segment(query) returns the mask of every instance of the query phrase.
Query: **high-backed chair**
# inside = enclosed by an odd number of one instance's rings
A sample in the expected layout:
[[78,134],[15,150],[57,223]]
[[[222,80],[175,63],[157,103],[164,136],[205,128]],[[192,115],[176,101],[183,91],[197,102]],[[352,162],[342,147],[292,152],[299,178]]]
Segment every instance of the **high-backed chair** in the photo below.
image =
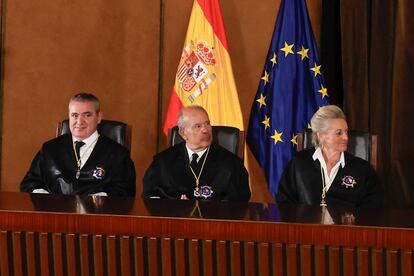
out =
[[[377,164],[377,135],[371,135],[370,133],[364,132],[359,131],[349,130],[349,138],[348,147],[347,151],[355,156],[359,157],[371,163],[372,167],[376,170]],[[297,151],[313,147],[312,142],[312,131],[308,129],[304,132],[299,134],[297,138]]]
[[[212,126],[213,141],[225,148],[231,152],[237,155],[244,161],[244,150],[245,136],[244,131],[240,131],[238,128],[227,126]],[[183,138],[180,136],[177,125],[169,130],[168,137],[168,145],[171,146],[175,145],[183,141]]]
[[[123,122],[108,120],[102,120],[98,126],[98,132],[103,135],[117,142],[127,148],[127,149],[131,150],[131,127]],[[58,123],[57,127],[56,136],[59,136],[70,132],[69,125],[69,120],[67,119]]]

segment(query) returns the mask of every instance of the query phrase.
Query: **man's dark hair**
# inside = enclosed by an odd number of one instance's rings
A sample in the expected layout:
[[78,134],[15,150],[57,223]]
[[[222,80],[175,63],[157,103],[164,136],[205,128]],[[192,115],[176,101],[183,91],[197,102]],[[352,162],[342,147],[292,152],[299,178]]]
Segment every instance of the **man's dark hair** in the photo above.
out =
[[90,93],[82,92],[71,97],[69,104],[73,101],[82,102],[93,102],[95,106],[95,110],[96,112],[100,112],[100,102],[98,98],[94,95]]

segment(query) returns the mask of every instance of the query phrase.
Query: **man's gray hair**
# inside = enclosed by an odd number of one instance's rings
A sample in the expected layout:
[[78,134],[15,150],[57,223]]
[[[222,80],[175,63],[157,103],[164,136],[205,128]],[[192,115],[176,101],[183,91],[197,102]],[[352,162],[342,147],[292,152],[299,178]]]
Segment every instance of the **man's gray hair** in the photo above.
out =
[[313,115],[311,119],[312,137],[312,142],[315,147],[321,147],[321,144],[318,138],[317,133],[322,133],[322,134],[326,133],[329,129],[330,125],[328,124],[328,120],[333,119],[342,119],[346,120],[346,117],[344,113],[338,106],[334,105],[328,105],[319,108],[317,112]]
[[204,112],[207,116],[208,115],[207,111],[201,106],[197,105],[191,105],[189,106],[184,107],[179,111],[178,118],[178,126],[179,130],[184,130],[185,126],[186,121],[187,123],[187,118],[184,114],[185,111],[188,110],[196,110]]
[[96,113],[97,112],[100,112],[100,102],[98,98],[94,95],[90,93],[85,92],[81,92],[71,97],[69,104],[74,101],[79,102],[91,102],[94,104]]

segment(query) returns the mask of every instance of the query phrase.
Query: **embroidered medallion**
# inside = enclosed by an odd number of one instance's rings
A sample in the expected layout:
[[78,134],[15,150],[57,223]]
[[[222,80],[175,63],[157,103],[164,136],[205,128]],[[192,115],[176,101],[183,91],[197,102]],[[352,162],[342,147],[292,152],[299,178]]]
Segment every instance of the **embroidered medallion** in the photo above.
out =
[[345,176],[342,178],[342,182],[341,185],[343,185],[347,188],[354,188],[354,185],[358,184],[357,183],[354,177],[350,176]]
[[93,177],[97,179],[101,179],[103,178],[105,174],[105,170],[101,167],[96,167],[96,168],[93,172]]
[[209,186],[201,186],[200,188],[196,187],[194,191],[194,196],[197,197],[204,197],[202,198],[206,199],[212,196],[213,192],[212,188]]

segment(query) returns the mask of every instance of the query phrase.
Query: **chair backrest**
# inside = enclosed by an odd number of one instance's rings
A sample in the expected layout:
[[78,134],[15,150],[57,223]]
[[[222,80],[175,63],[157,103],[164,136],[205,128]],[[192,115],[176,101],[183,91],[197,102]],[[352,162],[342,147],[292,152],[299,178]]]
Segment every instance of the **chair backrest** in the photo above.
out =
[[[375,170],[377,166],[377,135],[371,135],[370,133],[352,130],[349,130],[348,152],[369,162],[370,162]],[[312,132],[309,128],[307,130],[299,134],[297,140],[298,145],[297,147],[297,151],[313,147],[312,142]]]
[[[117,142],[125,147],[131,151],[131,127],[123,122],[108,120],[101,120],[101,122],[98,126],[98,132],[103,135]],[[69,120],[67,119],[59,122],[57,126],[56,137],[70,132],[69,124]]]
[[[221,146],[225,148],[231,152],[237,155],[244,161],[244,146],[245,140],[244,131],[240,131],[238,128],[227,126],[212,126],[213,140],[215,142]],[[172,146],[184,141],[180,135],[178,130],[178,126],[169,129],[168,138],[168,145]]]

